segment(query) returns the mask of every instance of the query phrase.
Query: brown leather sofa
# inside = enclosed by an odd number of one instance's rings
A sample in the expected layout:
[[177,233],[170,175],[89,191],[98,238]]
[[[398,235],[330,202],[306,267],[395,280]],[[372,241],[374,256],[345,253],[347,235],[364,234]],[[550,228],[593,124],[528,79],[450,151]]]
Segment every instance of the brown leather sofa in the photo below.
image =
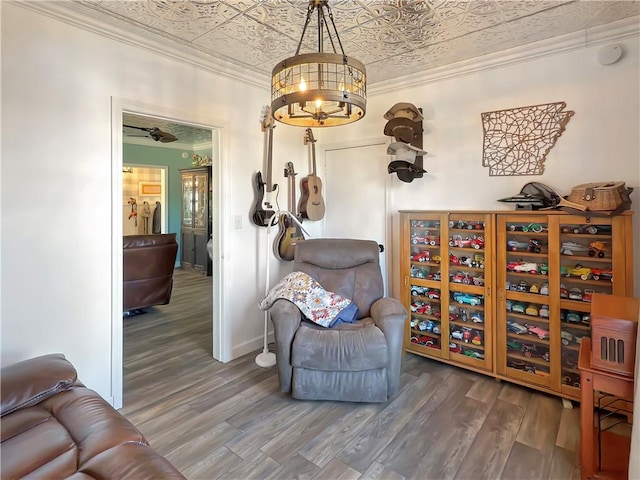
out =
[[123,311],[139,313],[142,309],[156,305],[165,305],[169,303],[172,290],[174,269],[178,247],[175,233],[169,234],[123,236]]
[[0,427],[1,431],[0,455],[1,465],[0,475],[3,480],[23,478],[88,480],[93,479],[185,479],[168,461],[153,450],[139,431],[95,392],[83,386],[78,380],[75,368],[62,354],[51,354],[23,361],[1,369]]

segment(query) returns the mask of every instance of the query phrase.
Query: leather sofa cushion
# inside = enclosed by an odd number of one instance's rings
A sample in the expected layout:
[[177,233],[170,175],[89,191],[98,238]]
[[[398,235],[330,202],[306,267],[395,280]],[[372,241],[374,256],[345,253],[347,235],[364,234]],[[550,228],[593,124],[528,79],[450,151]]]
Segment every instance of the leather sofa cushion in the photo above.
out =
[[17,410],[34,405],[58,393],[71,388],[77,381],[77,372],[70,362],[68,362],[62,354],[50,354],[22,361],[12,365],[8,368],[3,369],[0,381],[0,395],[1,399],[0,416],[4,416]]
[[301,367],[312,370],[337,371],[363,371],[386,367],[388,363],[388,350],[386,340],[383,333],[373,322],[372,318],[368,317],[352,324],[344,323],[330,329],[323,328],[307,322],[302,323],[296,333],[293,342],[291,364],[295,367]]
[[35,478],[63,478],[77,471],[79,467],[96,456],[123,442],[133,442],[146,444],[144,437],[130,422],[93,391],[83,387],[78,387],[58,394],[34,406],[22,409],[4,417],[1,424],[2,448],[2,478],[21,478],[29,473]]
[[1,380],[2,414],[0,425],[2,479],[53,479],[72,478],[77,479],[174,479],[184,478],[169,462],[151,449],[142,434],[123,416],[94,391],[84,387],[77,379],[76,370],[60,353],[35,358],[2,368]]

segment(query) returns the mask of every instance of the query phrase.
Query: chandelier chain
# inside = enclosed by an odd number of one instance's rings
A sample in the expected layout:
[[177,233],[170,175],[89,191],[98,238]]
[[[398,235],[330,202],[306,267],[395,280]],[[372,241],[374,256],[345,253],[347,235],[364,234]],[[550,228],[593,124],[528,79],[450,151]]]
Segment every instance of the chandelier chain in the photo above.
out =
[[[335,34],[343,56],[344,57],[346,58],[346,55],[336,27],[333,15],[331,10],[328,4],[327,3],[326,7],[328,14],[330,20],[334,30]],[[333,47],[334,53],[337,53],[334,45],[333,44],[333,40],[330,34],[329,37],[331,41]],[[327,31],[329,31],[329,29],[327,26]]]
[[308,5],[307,13],[304,26],[303,25],[303,29],[295,54],[295,56],[299,55],[300,51],[305,35],[308,26],[311,20],[311,15],[315,8],[312,2]]

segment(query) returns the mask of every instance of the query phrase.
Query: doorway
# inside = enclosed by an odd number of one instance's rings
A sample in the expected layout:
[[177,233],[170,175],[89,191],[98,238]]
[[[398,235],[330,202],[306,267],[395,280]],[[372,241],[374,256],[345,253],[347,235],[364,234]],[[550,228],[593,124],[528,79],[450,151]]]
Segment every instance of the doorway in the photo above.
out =
[[[326,207],[325,236],[336,238],[353,238],[373,240],[383,247],[380,256],[380,266],[384,281],[386,296],[388,289],[389,256],[386,248],[391,245],[390,234],[390,223],[387,217],[387,184],[389,175],[385,172],[388,159],[385,146],[387,139],[381,138],[350,145],[329,145],[324,148],[324,167]],[[349,209],[344,208],[345,202],[349,203]],[[355,188],[358,195],[353,194]]]
[[[123,117],[131,115],[144,118],[155,125],[164,126],[167,122],[175,126],[180,131],[174,135],[179,139],[188,130],[207,131],[211,140],[210,151],[212,178],[212,254],[213,260],[211,285],[208,289],[211,305],[209,328],[212,332],[210,346],[206,349],[214,359],[224,358],[221,318],[221,293],[224,285],[224,281],[220,257],[222,234],[220,226],[221,204],[223,197],[223,152],[221,146],[225,143],[220,140],[224,133],[221,121],[199,114],[194,114],[190,111],[172,110],[122,99],[112,98],[112,289],[113,293],[112,312],[112,386],[113,404],[114,408],[122,408],[124,384],[123,379],[124,358],[123,312],[122,303],[123,273],[122,262],[123,208],[122,210],[123,168],[126,162],[125,147],[125,125]],[[190,145],[190,148],[178,141],[165,142],[156,140],[152,137],[137,139],[132,143],[144,142],[173,143],[172,148],[155,149],[155,157],[152,161],[148,159],[143,163],[167,166],[167,187],[168,195],[167,206],[164,213],[167,217],[165,232],[180,234],[180,220],[175,221],[171,210],[177,210],[178,219],[182,208],[172,206],[171,193],[176,193],[181,198],[179,169],[164,161],[157,161],[159,157],[171,150],[171,156],[182,160],[181,166],[187,168],[192,166],[194,151],[198,150],[198,157],[206,157],[202,144]],[[143,125],[140,131],[145,132],[149,129]],[[161,139],[170,138],[162,135]]]
[[[168,167],[160,165],[146,165],[134,163],[129,163],[129,159],[126,159],[122,169],[123,175],[123,235],[147,234],[156,233],[167,233],[167,219],[168,209],[161,209],[162,205],[167,205],[167,187]],[[160,207],[157,216],[155,210]]]

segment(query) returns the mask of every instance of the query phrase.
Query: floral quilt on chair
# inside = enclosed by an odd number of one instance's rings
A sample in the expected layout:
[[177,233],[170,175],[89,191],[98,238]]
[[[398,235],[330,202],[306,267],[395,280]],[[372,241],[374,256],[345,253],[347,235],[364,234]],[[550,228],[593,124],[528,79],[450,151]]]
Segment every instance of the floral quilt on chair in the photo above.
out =
[[358,311],[356,305],[350,300],[335,293],[327,291],[313,278],[306,273],[297,271],[289,274],[273,287],[267,295],[259,304],[260,310],[268,310],[279,299],[284,299],[290,301],[296,305],[307,319],[321,326],[329,328],[343,322],[353,323]]

